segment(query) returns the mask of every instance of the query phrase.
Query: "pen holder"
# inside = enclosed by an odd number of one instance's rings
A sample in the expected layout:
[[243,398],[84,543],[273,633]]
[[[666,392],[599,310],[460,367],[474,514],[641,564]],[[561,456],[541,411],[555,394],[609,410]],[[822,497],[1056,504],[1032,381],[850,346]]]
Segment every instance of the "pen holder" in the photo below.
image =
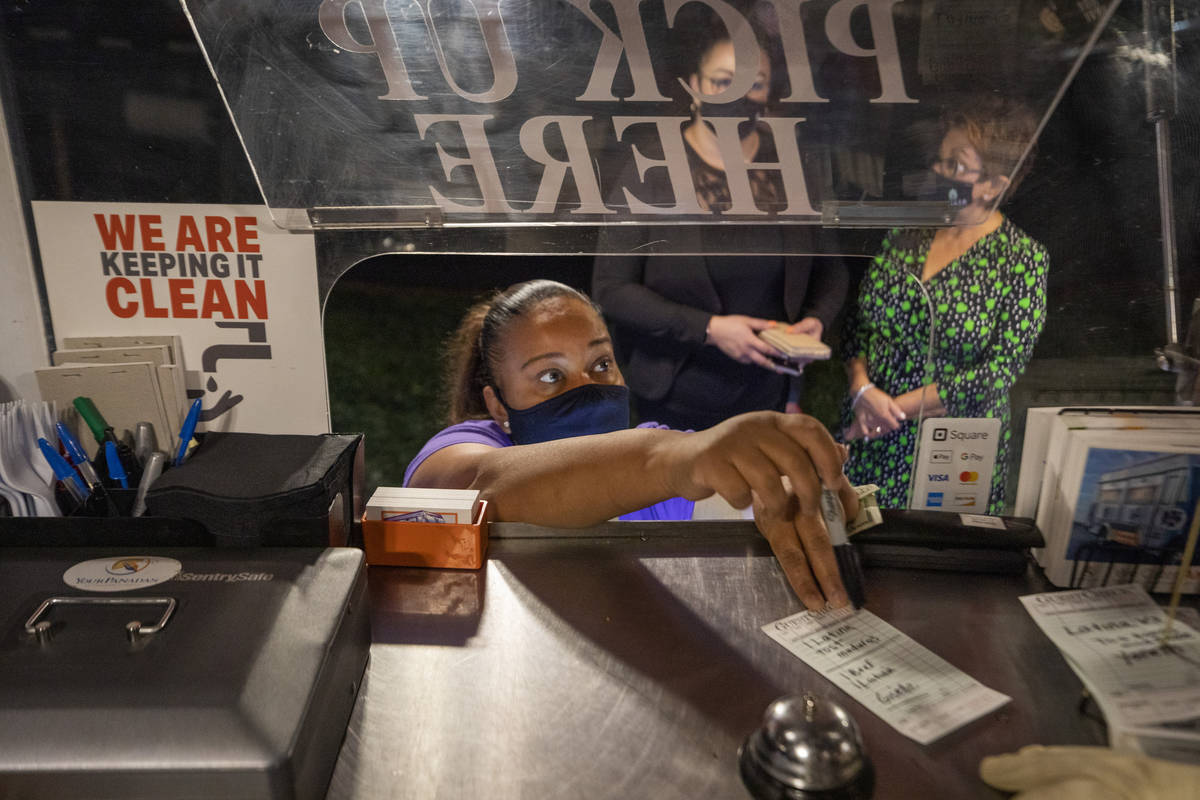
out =
[[[116,516],[127,519],[131,518],[132,509],[136,499],[137,489],[107,488],[105,493],[116,512]],[[107,504],[101,501],[104,499],[93,494],[88,506],[76,509],[66,516],[74,518],[108,517]]]
[[293,435],[234,432],[208,432],[182,465],[165,470],[146,495],[148,515],[197,521],[220,547],[297,546],[338,546],[356,544],[361,492],[357,486],[363,472],[362,434]]
[[119,516],[110,516],[101,508],[84,507],[75,509],[66,515],[55,517],[0,517],[0,547],[101,547],[114,548],[185,547],[211,547],[214,539],[200,524],[192,520],[145,516],[129,517],[136,495],[136,489],[108,489],[107,493],[116,507]]
[[400,522],[362,519],[363,537],[367,563],[373,565],[405,566],[460,569],[478,569],[483,565],[488,541],[488,501],[481,501],[476,519],[472,524],[444,523]]

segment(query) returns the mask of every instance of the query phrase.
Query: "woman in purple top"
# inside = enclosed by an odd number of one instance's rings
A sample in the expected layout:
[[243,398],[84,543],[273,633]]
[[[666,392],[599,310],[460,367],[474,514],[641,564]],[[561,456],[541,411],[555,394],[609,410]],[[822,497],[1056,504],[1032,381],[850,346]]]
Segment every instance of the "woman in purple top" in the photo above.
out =
[[[422,448],[406,469],[404,481],[404,486],[417,485],[410,482],[413,474],[431,454],[453,445],[472,443],[492,447],[508,447],[515,444],[508,432],[490,418],[486,420],[468,419],[450,426],[435,434]],[[626,521],[649,521],[688,520],[692,518],[695,501],[680,497],[674,497],[641,509],[620,515],[620,519]],[[652,422],[646,422],[637,427],[642,428],[669,429]]]
[[629,395],[613,354],[612,341],[596,306],[582,293],[554,281],[539,280],[518,284],[471,308],[457,332],[449,354],[450,426],[432,437],[405,471],[405,486],[440,488],[476,488],[490,503],[496,518],[560,527],[583,527],[622,515],[626,519],[690,519],[694,501],[718,494],[737,509],[754,504],[756,524],[769,542],[798,597],[812,610],[849,603],[820,511],[821,484],[838,490],[848,515],[857,510],[857,499],[842,471],[845,453],[819,422],[803,415],[759,412],[737,416],[703,432],[677,432],[651,423],[629,430]]

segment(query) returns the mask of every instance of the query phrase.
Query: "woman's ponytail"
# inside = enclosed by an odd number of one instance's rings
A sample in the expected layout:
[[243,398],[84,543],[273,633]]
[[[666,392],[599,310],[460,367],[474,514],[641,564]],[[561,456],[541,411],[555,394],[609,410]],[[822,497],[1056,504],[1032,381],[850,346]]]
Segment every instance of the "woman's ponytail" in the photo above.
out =
[[444,372],[447,378],[447,415],[449,424],[453,425],[468,419],[481,419],[489,416],[482,397],[483,383],[483,371],[480,335],[485,318],[492,305],[492,298],[475,304],[468,310],[459,326],[447,343],[444,360]]

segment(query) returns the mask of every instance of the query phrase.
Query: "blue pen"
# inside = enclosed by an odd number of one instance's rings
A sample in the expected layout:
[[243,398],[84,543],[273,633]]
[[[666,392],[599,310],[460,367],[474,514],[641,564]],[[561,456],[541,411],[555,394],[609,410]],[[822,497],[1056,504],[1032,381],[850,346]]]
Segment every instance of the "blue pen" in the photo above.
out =
[[127,476],[121,463],[118,455],[115,443],[106,440],[104,449],[110,478],[118,482],[121,488],[128,489],[128,483]]
[[201,408],[201,399],[197,398],[192,403],[187,414],[179,435],[180,443],[173,465],[178,466],[182,464],[187,453],[188,446],[194,434]]
[[90,494],[89,490],[79,482],[79,477],[71,466],[45,438],[38,438],[38,444],[39,448],[52,469],[57,479],[62,482],[64,486],[78,504],[82,505]]
[[75,438],[65,424],[60,421],[56,423],[56,428],[59,438],[66,450],[71,463],[75,465],[84,480],[86,486],[93,489],[100,484],[100,480],[89,460],[79,441]]

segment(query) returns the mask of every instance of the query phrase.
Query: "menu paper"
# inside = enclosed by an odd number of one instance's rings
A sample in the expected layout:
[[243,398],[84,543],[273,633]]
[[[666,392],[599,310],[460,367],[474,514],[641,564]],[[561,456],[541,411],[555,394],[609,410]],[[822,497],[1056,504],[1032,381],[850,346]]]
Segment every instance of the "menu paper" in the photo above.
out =
[[762,626],[764,632],[901,733],[923,745],[931,743],[947,733],[1006,704],[1011,699],[973,679],[870,612],[845,608],[816,613],[805,611]]
[[1165,647],[1160,642],[1167,616],[1140,585],[1118,585],[1100,588],[1029,595],[1020,598],[1030,615],[1077,671],[1106,714],[1117,717],[1112,722],[1128,725],[1146,725],[1195,718],[1200,707],[1200,634],[1177,619],[1172,626],[1169,641]]

